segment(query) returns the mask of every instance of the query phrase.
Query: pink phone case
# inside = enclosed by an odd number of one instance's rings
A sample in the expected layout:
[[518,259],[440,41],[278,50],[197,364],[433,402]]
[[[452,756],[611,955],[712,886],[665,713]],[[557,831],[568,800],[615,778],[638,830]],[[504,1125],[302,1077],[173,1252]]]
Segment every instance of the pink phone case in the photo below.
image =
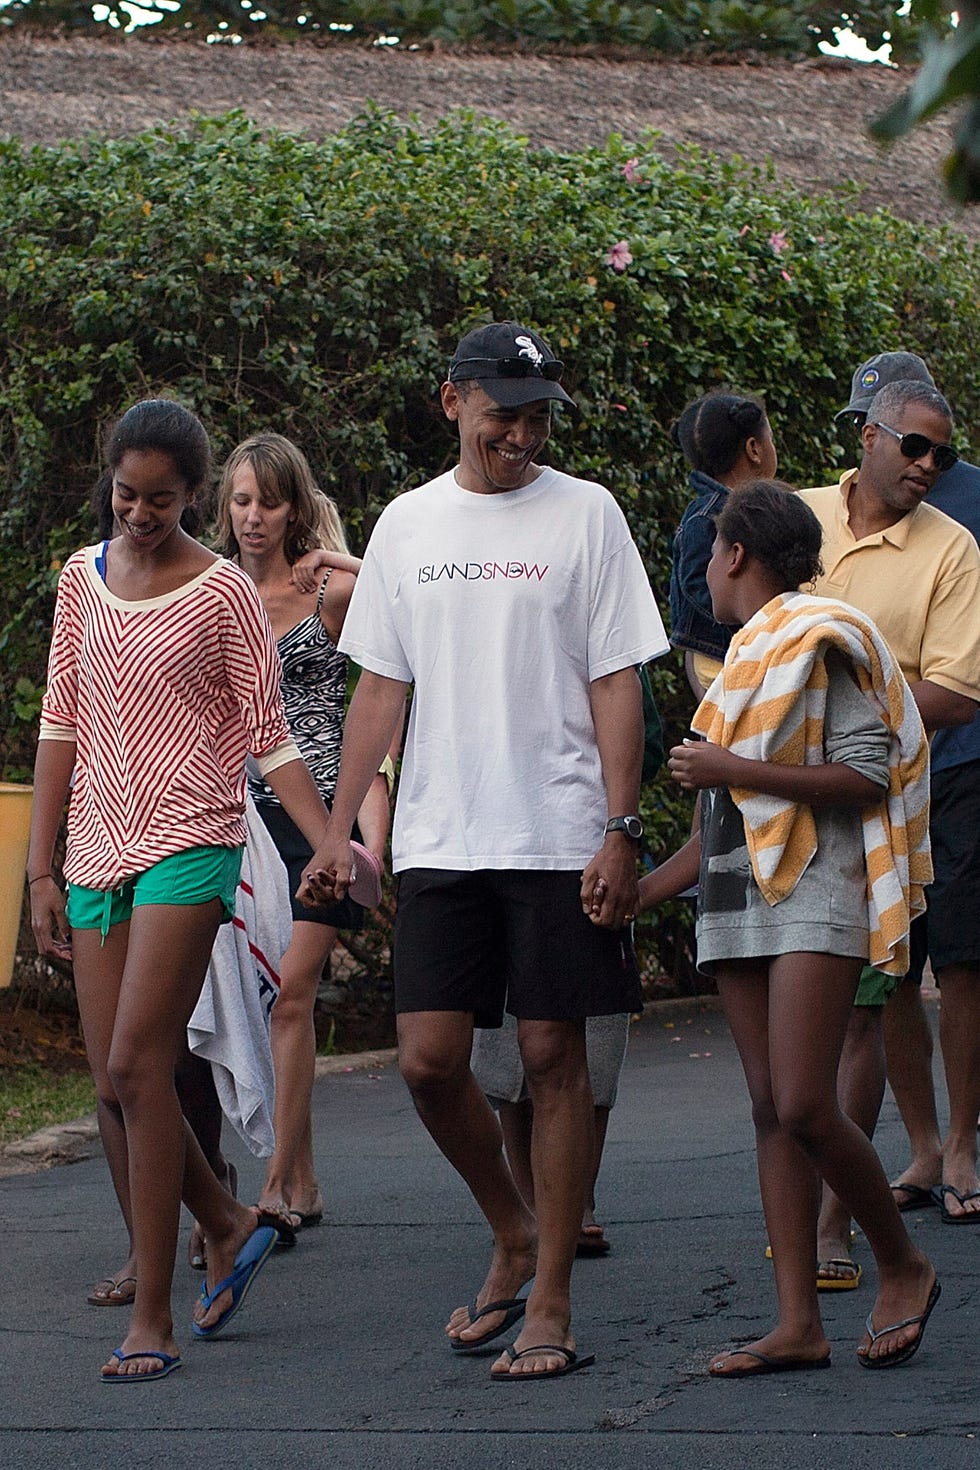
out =
[[352,840],[351,845],[354,861],[348,893],[356,902],[367,908],[376,908],[381,901],[381,883],[382,869],[374,855],[358,842]]

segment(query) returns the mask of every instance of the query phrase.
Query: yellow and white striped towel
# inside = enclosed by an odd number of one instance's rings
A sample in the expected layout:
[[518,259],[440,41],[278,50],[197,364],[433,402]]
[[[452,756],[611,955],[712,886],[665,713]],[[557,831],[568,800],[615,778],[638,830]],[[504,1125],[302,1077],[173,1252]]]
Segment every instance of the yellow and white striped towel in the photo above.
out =
[[[880,801],[862,810],[868,885],[869,963],[890,974],[903,975],[908,967],[908,932],[911,919],[925,909],[923,889],[932,879],[929,834],[929,748],[911,690],[875,624],[865,614],[846,604],[802,593],[785,593],[766,604],[733,638],[723,669],[708,690],[692,721],[692,728],[708,740],[747,759],[793,765],[823,764],[823,732],[827,685],[826,650],[838,648],[853,667],[860,689],[873,703],[891,735],[888,788]],[[817,849],[816,828],[811,807],[738,787],[730,791],[742,814],[755,881],[771,906],[791,894]]]

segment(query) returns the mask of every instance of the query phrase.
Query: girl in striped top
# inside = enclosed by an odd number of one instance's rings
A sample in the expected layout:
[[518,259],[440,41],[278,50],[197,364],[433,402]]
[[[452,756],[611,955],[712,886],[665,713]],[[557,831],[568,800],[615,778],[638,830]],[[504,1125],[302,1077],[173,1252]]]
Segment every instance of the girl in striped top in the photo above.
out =
[[[879,1268],[879,1290],[857,1355],[866,1368],[894,1367],[916,1352],[940,1287],[928,1259],[912,1245],[870,1140],[839,1110],[836,1083],[839,1059],[861,967],[869,952],[869,897],[865,827],[908,788],[911,811],[924,765],[924,736],[909,692],[896,667],[893,684],[866,674],[861,638],[849,646],[844,635],[857,618],[880,666],[892,663],[878,631],[855,611],[796,591],[820,572],[821,527],[807,505],[784,486],[759,480],[732,492],[718,517],[707,578],[716,620],[750,627],[736,637],[694,721],[699,730],[706,711],[720,712],[726,726],[710,723],[711,739],[674,747],[668,765],[681,786],[700,793],[701,832],[640,884],[640,907],[649,908],[698,882],[698,965],[715,977],[751,1093],[760,1184],[774,1267],[779,1319],[771,1332],[712,1361],[710,1373],[721,1378],[830,1367],[830,1348],[821,1323],[816,1286],[816,1226],[820,1172],[863,1227]],[[774,831],[789,816],[794,824],[783,849],[792,869],[777,890],[767,877]],[[798,604],[818,627],[806,666],[794,632],[779,632]],[[904,934],[921,893],[927,858],[916,891],[904,897]],[[766,640],[768,660],[756,669],[751,655]],[[890,922],[902,926],[901,893]],[[902,927],[893,934],[900,954]],[[758,739],[773,726],[770,743]]]
[[[280,670],[272,631],[250,580],[181,529],[181,515],[207,485],[210,461],[207,435],[195,416],[168,400],[147,400],[128,410],[110,436],[107,457],[112,474],[112,505],[120,533],[104,550],[93,546],[70,557],[60,578],[35,774],[34,812],[28,866],[35,937],[41,954],[72,959],[84,1035],[98,1090],[100,1128],[110,1166],[126,1173],[138,1278],[129,1332],[101,1371],[105,1384],[144,1382],[170,1373],[182,1362],[173,1334],[171,1293],[181,1198],[205,1228],[209,1273],[191,1325],[196,1336],[213,1336],[235,1312],[278,1236],[220,1186],[182,1117],[174,1086],[174,1064],[203,981],[218,924],[231,918],[243,844],[246,755],[255,755],[264,776],[314,845],[326,828],[327,812],[288,732],[279,691]],[[68,906],[52,873],[55,840],[73,772],[66,859]]]

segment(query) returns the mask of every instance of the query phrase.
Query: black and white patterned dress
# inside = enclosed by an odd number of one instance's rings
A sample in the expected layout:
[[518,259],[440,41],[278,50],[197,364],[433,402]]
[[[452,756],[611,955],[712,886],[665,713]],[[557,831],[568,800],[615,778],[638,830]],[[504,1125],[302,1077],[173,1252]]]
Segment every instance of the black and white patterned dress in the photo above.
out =
[[[276,643],[283,668],[282,693],[286,716],[292,735],[324,801],[329,806],[332,802],[339,768],[347,683],[347,658],[339,650],[322,623],[320,613],[329,573],[321,585],[315,611],[283,635]],[[249,792],[258,806],[279,805],[278,800],[268,785],[259,778],[249,776]]]

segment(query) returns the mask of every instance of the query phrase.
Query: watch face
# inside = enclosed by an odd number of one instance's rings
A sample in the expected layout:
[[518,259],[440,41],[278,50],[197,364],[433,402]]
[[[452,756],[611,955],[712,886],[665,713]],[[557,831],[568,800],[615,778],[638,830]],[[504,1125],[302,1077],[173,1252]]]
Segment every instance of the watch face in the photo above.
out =
[[640,840],[644,834],[644,827],[640,818],[636,816],[624,816],[610,819],[605,828],[605,832],[624,831],[632,840]]

